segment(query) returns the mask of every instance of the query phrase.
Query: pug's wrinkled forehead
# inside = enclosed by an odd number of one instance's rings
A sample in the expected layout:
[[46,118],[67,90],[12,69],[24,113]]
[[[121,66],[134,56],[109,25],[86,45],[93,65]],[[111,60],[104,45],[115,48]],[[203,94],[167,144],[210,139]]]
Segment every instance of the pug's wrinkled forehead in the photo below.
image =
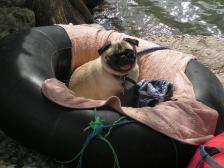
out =
[[112,41],[111,44],[111,48],[107,51],[111,50],[116,53],[124,52],[125,50],[129,49],[130,50],[134,50],[134,46],[124,40],[119,40],[115,41]]
[[117,40],[110,42],[108,42],[101,47],[98,51],[98,52],[101,56],[105,51],[107,54],[117,52],[115,53],[123,52],[128,49],[133,50],[135,50],[135,46],[138,46],[139,43],[138,40],[129,38],[124,38],[121,40]]

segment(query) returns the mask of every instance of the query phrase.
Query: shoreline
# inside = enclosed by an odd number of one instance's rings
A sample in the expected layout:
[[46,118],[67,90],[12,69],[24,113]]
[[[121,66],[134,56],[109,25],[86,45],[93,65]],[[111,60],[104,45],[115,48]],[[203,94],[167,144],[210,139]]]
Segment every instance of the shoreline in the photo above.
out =
[[224,39],[220,39],[212,36],[205,36],[199,35],[195,36],[189,35],[183,35],[161,36],[157,36],[153,35],[145,38],[145,39],[153,42],[158,44],[167,46],[172,49],[180,51],[185,53],[192,54],[195,56],[198,61],[202,63],[212,71],[218,77],[224,87],[224,56],[223,58],[224,52]]

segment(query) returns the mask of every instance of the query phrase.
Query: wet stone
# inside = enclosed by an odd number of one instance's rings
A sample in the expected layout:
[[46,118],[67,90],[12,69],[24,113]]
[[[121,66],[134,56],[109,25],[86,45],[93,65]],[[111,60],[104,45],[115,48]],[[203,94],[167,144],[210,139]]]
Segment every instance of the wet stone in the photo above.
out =
[[8,8],[0,8],[0,38],[2,38],[16,31],[20,30],[24,30],[29,28],[35,26],[35,16],[33,12],[33,11],[30,10],[25,8],[15,7],[10,7]]

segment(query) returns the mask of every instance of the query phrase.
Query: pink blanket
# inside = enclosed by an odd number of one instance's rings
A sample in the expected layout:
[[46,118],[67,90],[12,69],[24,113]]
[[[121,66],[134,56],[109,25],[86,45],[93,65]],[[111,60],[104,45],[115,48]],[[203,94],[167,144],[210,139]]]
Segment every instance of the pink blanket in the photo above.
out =
[[[169,101],[163,102],[153,107],[132,108],[128,107],[121,107],[119,99],[115,96],[111,97],[107,100],[92,100],[81,97],[77,97],[74,92],[67,88],[66,85],[55,79],[49,79],[44,82],[42,88],[44,95],[54,102],[62,106],[72,108],[88,108],[104,106],[104,105],[111,106],[119,112],[128,116],[170,137],[185,143],[197,145],[204,142],[213,136],[216,126],[218,115],[217,111],[214,110],[205,105],[200,102],[196,101],[192,85],[184,73],[188,62],[195,57],[173,50],[161,50],[141,56],[138,61],[140,69],[140,78],[138,79],[157,80],[162,79],[167,80],[174,85],[173,99],[177,99],[177,101]],[[108,40],[122,38],[127,35],[113,31],[108,31],[103,29],[85,26],[83,25],[61,25],[67,32],[73,44],[72,52],[73,56],[71,67],[72,70],[86,62],[98,57],[97,50]],[[139,38],[140,44],[137,50],[141,50],[145,48],[156,46],[157,45]]]

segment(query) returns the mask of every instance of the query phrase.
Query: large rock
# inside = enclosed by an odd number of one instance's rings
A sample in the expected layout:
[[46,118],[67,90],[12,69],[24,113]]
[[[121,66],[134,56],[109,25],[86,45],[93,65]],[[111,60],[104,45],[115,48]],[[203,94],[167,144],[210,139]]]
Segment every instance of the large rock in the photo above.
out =
[[35,17],[34,13],[30,10],[25,8],[15,7],[11,7],[7,8],[0,8],[0,38],[1,38],[16,31],[21,30],[27,29],[31,27],[35,26]]
[[15,6],[20,7],[25,7],[26,3],[26,0],[0,0],[0,7],[11,7]]
[[[51,25],[60,23],[63,24],[73,23],[74,24],[93,23],[94,21],[90,11],[88,8],[92,9],[92,8],[99,4],[104,0],[45,0],[0,0],[0,38],[4,37],[13,32],[30,28],[30,27],[39,26]],[[28,7],[32,10],[29,10],[24,7]]]
[[31,0],[27,1],[27,3],[28,8],[29,8],[35,12],[36,18],[36,25],[39,26],[43,26],[57,24],[67,24],[71,23],[75,24],[92,23],[94,22],[93,18],[90,12],[83,2],[82,0]]
[[96,6],[101,4],[105,1],[103,0],[82,0],[86,5],[91,12],[95,6],[96,8]]

